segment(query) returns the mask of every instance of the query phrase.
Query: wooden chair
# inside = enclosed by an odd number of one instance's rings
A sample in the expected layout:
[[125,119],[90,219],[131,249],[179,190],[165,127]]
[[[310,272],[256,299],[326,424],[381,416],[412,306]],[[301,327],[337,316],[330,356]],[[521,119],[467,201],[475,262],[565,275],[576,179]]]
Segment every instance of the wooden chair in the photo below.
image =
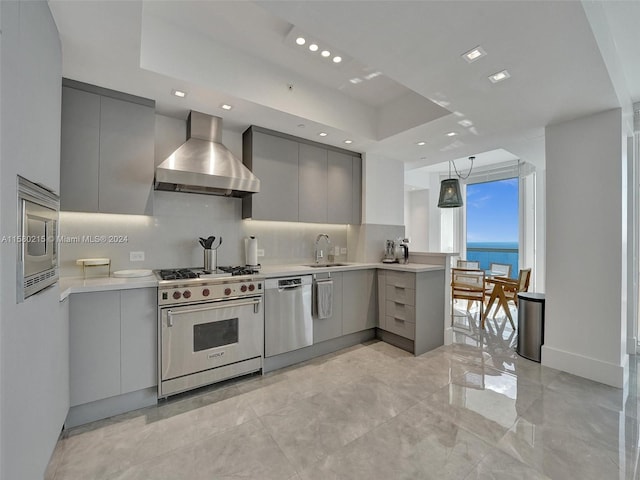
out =
[[479,270],[480,268],[480,263],[479,261],[457,260],[457,268],[462,269]]
[[[517,294],[528,290],[530,280],[531,268],[520,270],[519,275],[517,280],[505,277],[492,277],[486,281],[494,286],[489,293],[485,289],[485,297],[489,297],[488,303],[486,309],[487,315],[490,310],[495,300],[498,300],[498,308],[502,307],[513,328],[515,329],[515,325],[511,316],[508,302],[513,301],[517,308]],[[485,318],[483,316],[482,323],[482,328],[484,328],[484,322]]]
[[493,276],[507,277],[511,277],[511,265],[507,264],[491,263],[489,269]]
[[[501,277],[510,278],[511,274],[511,265],[509,264],[490,263],[489,271],[492,278],[495,277]],[[487,297],[490,297],[492,291],[494,286],[490,279],[484,283],[486,283],[485,288]]]
[[478,301],[480,306],[480,319],[482,319],[484,310],[485,280],[485,272],[481,270],[475,270],[456,268],[452,268],[451,295],[452,302],[451,311],[451,321],[453,325],[454,307],[454,303],[456,299],[467,300],[469,304],[474,301]]

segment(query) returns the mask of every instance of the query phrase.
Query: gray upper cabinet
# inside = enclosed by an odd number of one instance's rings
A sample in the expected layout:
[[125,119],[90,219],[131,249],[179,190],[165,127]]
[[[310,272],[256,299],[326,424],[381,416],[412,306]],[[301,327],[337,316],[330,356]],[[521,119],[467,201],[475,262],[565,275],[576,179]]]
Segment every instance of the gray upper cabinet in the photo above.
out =
[[345,224],[352,223],[352,201],[353,167],[352,156],[333,151],[328,151],[328,201],[327,205],[328,217],[328,223]]
[[81,211],[98,212],[98,207],[100,128],[100,95],[71,88],[63,87],[62,92],[61,166],[60,187],[61,194],[60,207],[62,211]]
[[107,97],[101,97],[100,136],[99,210],[102,212],[151,214],[150,202],[154,175],[154,140],[155,118],[154,109],[143,105]]
[[352,159],[353,174],[352,179],[352,211],[351,224],[361,224],[362,220],[362,158],[353,156]]
[[154,172],[155,101],[149,100],[70,80],[64,78],[62,98],[61,149],[61,210],[68,211],[137,214],[152,214],[151,202]]
[[252,218],[256,220],[298,221],[298,143],[291,140],[254,131],[250,129],[245,132],[243,139],[243,158],[244,162],[260,180],[260,192],[243,199],[243,218]]
[[243,133],[243,162],[261,181],[260,193],[243,198],[243,218],[319,223],[352,224],[360,224],[361,196],[361,158],[350,152],[280,133],[252,126]]
[[327,223],[327,201],[328,187],[327,150],[322,148],[306,144],[299,144],[299,195],[298,199],[299,207],[299,221],[306,222]]

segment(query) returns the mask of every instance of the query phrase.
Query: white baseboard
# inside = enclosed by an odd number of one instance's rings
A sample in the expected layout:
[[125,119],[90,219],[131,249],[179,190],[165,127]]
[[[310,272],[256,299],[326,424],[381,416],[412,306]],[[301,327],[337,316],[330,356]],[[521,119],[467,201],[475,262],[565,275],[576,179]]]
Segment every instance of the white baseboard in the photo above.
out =
[[578,354],[564,351],[544,345],[542,347],[542,365],[553,368],[585,378],[618,388],[625,388],[628,381],[628,355],[625,355],[624,365],[618,365]]
[[445,327],[444,334],[444,345],[451,345],[453,342],[453,329],[450,325],[450,321],[449,323],[448,321],[449,325]]

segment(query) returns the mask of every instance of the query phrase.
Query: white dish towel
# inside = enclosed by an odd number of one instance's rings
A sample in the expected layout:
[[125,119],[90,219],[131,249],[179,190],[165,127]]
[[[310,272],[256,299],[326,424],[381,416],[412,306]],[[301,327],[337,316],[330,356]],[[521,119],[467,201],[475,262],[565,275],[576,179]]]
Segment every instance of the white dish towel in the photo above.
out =
[[324,319],[332,316],[333,294],[333,281],[330,280],[317,282],[316,287],[317,288],[316,295],[316,310],[318,319]]

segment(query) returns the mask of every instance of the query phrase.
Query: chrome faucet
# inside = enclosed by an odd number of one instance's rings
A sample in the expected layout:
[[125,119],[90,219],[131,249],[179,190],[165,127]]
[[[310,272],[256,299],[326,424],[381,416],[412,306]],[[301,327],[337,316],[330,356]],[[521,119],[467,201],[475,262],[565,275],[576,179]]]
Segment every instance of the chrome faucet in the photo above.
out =
[[328,235],[324,233],[320,233],[316,238],[315,243],[315,261],[317,264],[321,262],[319,261],[325,257],[323,249],[319,248],[319,242],[323,236],[326,238],[327,246],[327,250],[329,249],[328,248],[331,244],[330,239]]

